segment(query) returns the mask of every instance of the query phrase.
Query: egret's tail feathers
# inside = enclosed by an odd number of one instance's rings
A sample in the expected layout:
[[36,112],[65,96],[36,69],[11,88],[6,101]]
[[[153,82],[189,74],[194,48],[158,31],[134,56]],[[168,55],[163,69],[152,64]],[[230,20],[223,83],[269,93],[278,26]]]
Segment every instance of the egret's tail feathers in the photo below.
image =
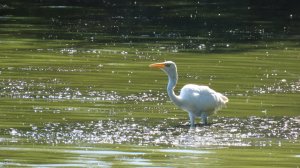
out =
[[221,98],[224,104],[226,104],[229,100],[226,96],[222,95],[221,94]]
[[227,97],[220,93],[218,93],[219,104],[219,108],[226,107],[226,104],[229,100]]

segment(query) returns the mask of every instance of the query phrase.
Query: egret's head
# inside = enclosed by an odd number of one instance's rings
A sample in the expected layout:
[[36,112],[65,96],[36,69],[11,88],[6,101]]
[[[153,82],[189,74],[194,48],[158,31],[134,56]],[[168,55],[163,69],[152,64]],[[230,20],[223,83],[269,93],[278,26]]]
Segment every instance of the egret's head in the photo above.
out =
[[171,61],[167,61],[160,63],[156,63],[149,65],[149,67],[154,68],[158,68],[162,70],[166,73],[167,73],[167,75],[173,78],[177,78],[177,68],[175,63]]

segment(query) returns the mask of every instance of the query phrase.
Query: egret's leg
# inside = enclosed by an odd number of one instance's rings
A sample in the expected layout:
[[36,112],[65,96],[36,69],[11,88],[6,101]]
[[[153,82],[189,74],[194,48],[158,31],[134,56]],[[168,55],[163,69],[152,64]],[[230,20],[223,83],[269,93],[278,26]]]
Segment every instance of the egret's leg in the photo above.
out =
[[202,113],[201,115],[201,119],[203,124],[206,125],[208,124],[207,118],[207,114],[206,113]]
[[193,113],[189,112],[190,123],[190,127],[193,128],[195,127],[194,121],[195,119],[195,117]]

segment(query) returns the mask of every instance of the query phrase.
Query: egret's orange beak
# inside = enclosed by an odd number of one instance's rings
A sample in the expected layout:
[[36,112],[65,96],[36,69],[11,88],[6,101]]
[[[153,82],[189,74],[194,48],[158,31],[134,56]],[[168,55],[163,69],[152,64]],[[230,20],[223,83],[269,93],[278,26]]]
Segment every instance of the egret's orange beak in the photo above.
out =
[[165,66],[165,64],[163,63],[153,63],[155,64],[150,64],[149,67],[154,68],[164,68]]

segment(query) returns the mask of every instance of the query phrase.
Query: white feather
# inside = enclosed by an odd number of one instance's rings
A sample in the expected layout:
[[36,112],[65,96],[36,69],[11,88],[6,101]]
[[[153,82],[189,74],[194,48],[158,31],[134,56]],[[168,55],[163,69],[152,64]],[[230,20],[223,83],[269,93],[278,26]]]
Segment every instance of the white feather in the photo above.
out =
[[207,86],[203,86],[192,84],[188,84],[183,87],[180,92],[179,96],[175,95],[174,90],[177,83],[178,77],[176,64],[171,61],[167,61],[162,63],[151,64],[150,67],[160,68],[167,74],[169,79],[167,87],[167,91],[170,98],[173,103],[185,111],[189,113],[191,127],[194,127],[194,121],[195,117],[201,117],[204,123],[207,124],[207,116],[211,115],[215,113],[223,107],[229,100],[227,97],[220,93],[215,91]]

